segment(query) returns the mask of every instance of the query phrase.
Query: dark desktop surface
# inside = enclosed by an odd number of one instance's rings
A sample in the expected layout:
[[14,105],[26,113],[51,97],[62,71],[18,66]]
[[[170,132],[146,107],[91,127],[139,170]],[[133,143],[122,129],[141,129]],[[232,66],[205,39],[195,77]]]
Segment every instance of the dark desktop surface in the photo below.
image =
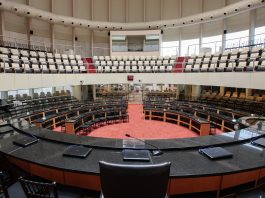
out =
[[[171,161],[170,177],[193,177],[215,175],[221,175],[239,172],[265,167],[265,152],[263,148],[254,146],[249,142],[253,139],[264,135],[256,130],[250,128],[244,129],[234,132],[225,133],[222,135],[198,137],[194,138],[173,139],[167,140],[147,140],[147,142],[159,147],[164,153],[159,156],[151,156],[150,162],[132,161],[128,162],[123,160],[122,150],[123,146],[123,140],[119,139],[97,138],[72,135],[53,132],[47,129],[32,127],[21,127],[20,129],[16,128],[7,135],[0,139],[0,152],[6,155],[30,162],[48,167],[62,169],[68,171],[81,172],[95,174],[99,173],[98,161],[103,160],[108,162],[126,164],[150,164]],[[209,146],[216,146],[218,145],[224,148],[233,154],[232,158],[217,160],[211,160],[199,153],[197,148],[203,148]],[[93,148],[91,153],[84,159],[64,157],[63,153],[69,146],[74,144],[82,145]],[[16,145],[12,142],[26,136],[33,136],[39,138],[38,142],[24,148]],[[0,131],[6,131],[10,126],[0,127]],[[155,149],[150,146],[145,147],[149,149]]]

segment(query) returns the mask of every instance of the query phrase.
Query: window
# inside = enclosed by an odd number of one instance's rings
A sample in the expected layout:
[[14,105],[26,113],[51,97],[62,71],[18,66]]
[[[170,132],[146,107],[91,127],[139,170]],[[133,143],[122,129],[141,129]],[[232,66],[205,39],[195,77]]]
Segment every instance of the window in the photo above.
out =
[[34,93],[38,93],[40,95],[41,92],[44,92],[46,94],[48,92],[52,93],[52,88],[50,87],[48,88],[36,88],[34,89]]
[[25,94],[29,95],[29,90],[27,89],[23,90],[18,90],[8,91],[8,96],[11,95],[14,97],[16,97],[17,94],[21,95],[22,97],[24,93]]
[[226,44],[225,48],[233,48],[242,47],[248,45],[249,41],[249,30],[243,30],[245,31],[241,31],[232,33],[228,33],[226,36]]
[[179,41],[173,41],[169,42],[164,42],[163,41],[162,46],[161,53],[162,51],[162,56],[168,56],[179,55]]
[[222,35],[216,35],[218,36],[204,37],[202,39],[202,48],[209,48],[211,49],[211,53],[215,53],[216,52],[221,51],[222,41]]
[[263,26],[261,27],[255,28],[255,38],[254,43],[256,44],[263,43],[264,45],[265,41],[265,26]]
[[192,54],[198,54],[199,52],[199,39],[197,38],[198,39],[184,40],[181,42],[181,56],[185,56],[189,55],[188,56]]

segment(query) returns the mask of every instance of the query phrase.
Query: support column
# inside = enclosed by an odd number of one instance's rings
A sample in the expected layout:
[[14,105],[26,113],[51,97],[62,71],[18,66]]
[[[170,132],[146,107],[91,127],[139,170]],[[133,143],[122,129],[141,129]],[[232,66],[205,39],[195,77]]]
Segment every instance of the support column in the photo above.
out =
[[184,88],[184,93],[185,99],[190,99],[192,95],[192,85],[185,85]]
[[93,100],[96,100],[96,85],[91,85],[93,86],[92,89],[93,93],[92,91],[93,96]]
[[1,95],[2,99],[8,99],[8,91],[1,91]]
[[221,86],[220,87],[220,91],[219,91],[221,95],[224,95],[225,89],[225,87]]
[[[203,24],[199,24],[199,54],[201,52],[202,44],[203,30],[202,32],[203,26]],[[201,12],[202,14],[204,12],[203,5],[203,0],[200,0]]]
[[32,99],[33,98],[34,90],[34,88],[30,88],[29,91],[29,95]]
[[0,10],[0,35],[2,35],[0,38],[0,41],[4,41],[4,38],[3,37],[5,29],[4,16],[4,11],[2,10]]
[[77,86],[73,86],[73,96],[77,99],[81,101],[82,97],[81,99],[82,94],[81,89],[81,85],[75,85]]
[[191,97],[192,100],[198,100],[196,99],[200,96],[201,90],[201,86],[199,85],[192,85],[192,90],[191,95],[192,99]]
[[[50,25],[50,29],[51,43],[51,47],[53,54],[55,51],[55,46],[54,42],[55,38],[54,29],[54,25],[52,22]],[[54,11],[54,0],[50,0],[50,7],[51,5],[50,10],[52,14]]]
[[[226,41],[227,27],[226,19],[224,18],[222,22],[223,22],[223,26],[222,31],[223,29],[222,36],[222,51],[224,51],[226,47]],[[227,0],[224,0],[224,6],[228,5],[227,4]]]
[[251,96],[252,96],[252,91],[254,90],[250,89],[246,89],[246,97]]
[[249,43],[250,45],[254,43],[255,39],[254,37],[255,35],[256,19],[256,9],[252,10],[250,12],[250,20],[249,35]]

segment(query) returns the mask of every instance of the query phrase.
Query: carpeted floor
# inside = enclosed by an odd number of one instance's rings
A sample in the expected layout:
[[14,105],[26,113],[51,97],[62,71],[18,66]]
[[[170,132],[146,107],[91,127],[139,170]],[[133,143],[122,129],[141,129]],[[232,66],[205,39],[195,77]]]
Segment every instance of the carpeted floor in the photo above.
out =
[[[125,134],[130,134],[131,136],[143,139],[169,139],[176,138],[197,137],[198,134],[184,127],[169,123],[160,121],[148,120],[144,120],[143,106],[139,104],[129,104],[128,109],[129,119],[129,123],[120,123],[116,124],[106,125],[97,129],[94,129],[88,136],[96,137],[113,138],[126,139]],[[59,132],[61,131],[60,127],[53,130]],[[216,134],[223,133],[219,130],[216,130]]]
[[124,123],[116,124],[105,126],[94,130],[88,135],[91,136],[96,137],[119,138],[126,139],[124,138],[128,138],[124,135],[127,133],[135,137],[143,139],[165,139],[178,138],[193,137],[197,137],[198,134],[184,127],[169,123],[160,121],[144,120],[143,106],[139,104],[129,104],[128,108],[129,118],[129,123]]

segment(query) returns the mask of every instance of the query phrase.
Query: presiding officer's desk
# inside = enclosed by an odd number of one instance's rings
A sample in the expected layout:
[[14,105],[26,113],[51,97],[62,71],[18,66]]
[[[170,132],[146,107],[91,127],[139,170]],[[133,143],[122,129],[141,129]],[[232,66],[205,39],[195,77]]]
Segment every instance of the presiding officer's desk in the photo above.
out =
[[[33,175],[39,176],[62,184],[100,191],[100,185],[98,161],[103,160],[109,162],[125,164],[150,164],[171,161],[169,189],[168,191],[169,195],[185,194],[203,192],[211,192],[215,193],[217,197],[230,193],[234,189],[240,187],[255,187],[264,182],[265,174],[265,152],[263,148],[257,147],[250,144],[251,139],[262,137],[264,131],[258,131],[255,127],[242,129],[234,132],[230,132],[214,136],[205,136],[192,138],[157,140],[146,140],[146,142],[154,145],[162,150],[164,154],[160,156],[151,156],[150,162],[123,161],[122,155],[123,143],[122,139],[99,138],[52,132],[48,129],[35,127],[24,121],[0,127],[0,152],[14,165]],[[234,154],[232,158],[217,160],[211,160],[199,154],[198,149],[210,146],[221,146]],[[82,145],[93,148],[92,152],[84,159],[65,157],[62,155],[64,151],[68,146],[73,144]],[[38,142],[29,146],[24,148],[14,145],[12,142],[24,136],[34,136],[40,139]],[[154,149],[151,145],[145,144],[146,149]]]

